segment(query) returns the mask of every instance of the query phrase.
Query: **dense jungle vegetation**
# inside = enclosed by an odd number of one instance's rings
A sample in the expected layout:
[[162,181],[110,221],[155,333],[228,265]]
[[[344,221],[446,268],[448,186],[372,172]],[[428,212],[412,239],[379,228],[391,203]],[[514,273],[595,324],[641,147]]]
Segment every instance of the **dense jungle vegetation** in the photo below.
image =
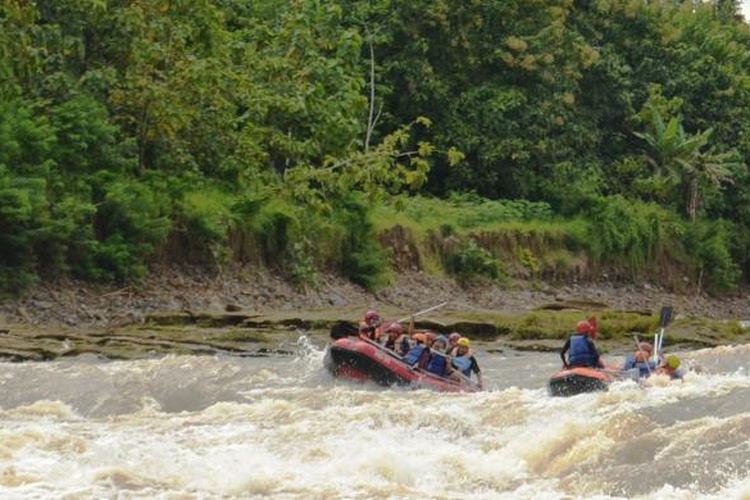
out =
[[[392,270],[412,266],[465,279],[647,279],[678,288],[730,291],[746,283],[750,266],[750,30],[740,16],[737,1],[551,0],[4,0],[0,8],[0,289],[14,293],[37,281],[70,276],[106,283],[139,280],[155,265],[198,265],[220,271],[232,262],[272,267],[302,286],[315,286],[319,272],[336,272],[373,289],[385,283]],[[398,262],[406,247],[412,257]]]

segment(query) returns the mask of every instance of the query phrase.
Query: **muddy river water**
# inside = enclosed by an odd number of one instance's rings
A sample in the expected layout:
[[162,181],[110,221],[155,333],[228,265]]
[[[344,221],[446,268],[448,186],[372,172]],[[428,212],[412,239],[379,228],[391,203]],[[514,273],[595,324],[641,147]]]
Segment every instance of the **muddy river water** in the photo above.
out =
[[560,365],[557,353],[490,352],[480,346],[478,355],[489,390],[479,394],[441,394],[424,390],[386,389],[334,380],[322,367],[325,339],[304,337],[285,346],[291,354],[258,358],[223,356],[165,356],[132,361],[108,361],[89,356],[39,363],[0,363],[0,498],[196,498],[273,496],[280,498],[674,498],[750,498],[750,346],[721,347],[682,353],[704,367],[702,374],[690,373],[681,384],[656,376],[645,389],[632,382],[617,383],[607,392],[560,399],[547,396],[545,381]]

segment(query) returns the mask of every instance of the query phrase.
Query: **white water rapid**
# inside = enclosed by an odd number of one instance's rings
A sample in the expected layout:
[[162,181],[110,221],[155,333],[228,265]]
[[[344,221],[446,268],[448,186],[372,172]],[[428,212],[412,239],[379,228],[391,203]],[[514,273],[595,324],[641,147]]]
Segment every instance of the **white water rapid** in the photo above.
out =
[[387,389],[335,380],[322,368],[323,344],[303,337],[296,348],[297,356],[261,358],[174,356],[134,361],[104,361],[87,357],[43,363],[0,363],[0,498],[248,498],[270,496],[281,498],[563,498],[750,499],[750,346],[726,347],[683,353],[706,368],[702,374],[690,373],[682,383],[656,377],[645,390],[632,382],[616,383],[609,392],[550,399],[545,390],[545,379],[559,367],[557,353],[478,353],[490,390],[479,394],[441,394],[425,390]]

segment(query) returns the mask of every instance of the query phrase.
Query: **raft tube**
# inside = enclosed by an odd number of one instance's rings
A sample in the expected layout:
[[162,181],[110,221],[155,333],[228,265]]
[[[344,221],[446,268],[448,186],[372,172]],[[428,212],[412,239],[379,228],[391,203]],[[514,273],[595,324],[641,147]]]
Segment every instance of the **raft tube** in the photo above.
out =
[[330,345],[325,355],[324,362],[325,366],[334,376],[361,382],[371,381],[383,386],[410,386],[414,388],[427,388],[443,392],[474,392],[480,390],[476,385],[457,381],[432,374],[423,370],[411,367],[402,361],[400,356],[373,342],[369,342],[358,337],[351,336],[336,340]]
[[550,396],[561,396],[566,397],[588,392],[603,391],[607,391],[610,383],[614,381],[617,377],[609,371],[587,367],[575,367],[568,369],[564,369],[552,376],[549,381],[548,387]]

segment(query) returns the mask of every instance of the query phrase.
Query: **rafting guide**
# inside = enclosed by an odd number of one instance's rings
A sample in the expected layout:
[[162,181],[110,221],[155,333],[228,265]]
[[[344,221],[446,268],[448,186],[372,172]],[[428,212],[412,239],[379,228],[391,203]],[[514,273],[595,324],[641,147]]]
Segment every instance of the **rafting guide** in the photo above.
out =
[[[579,321],[576,326],[575,333],[566,341],[560,353],[565,368],[578,367],[605,367],[601,359],[598,351],[593,341],[598,337],[598,325],[595,317],[588,318],[590,319]],[[568,353],[568,358],[566,359],[566,353]]]

